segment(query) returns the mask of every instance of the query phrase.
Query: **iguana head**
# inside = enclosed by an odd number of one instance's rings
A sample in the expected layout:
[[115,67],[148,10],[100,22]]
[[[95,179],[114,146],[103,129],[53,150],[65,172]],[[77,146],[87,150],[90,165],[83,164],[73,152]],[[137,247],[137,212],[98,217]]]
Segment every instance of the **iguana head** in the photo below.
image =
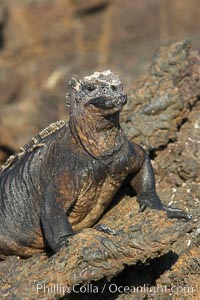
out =
[[122,83],[117,75],[108,70],[101,72],[96,72],[91,75],[78,80],[72,79],[69,83],[73,89],[73,94],[71,98],[71,113],[79,113],[83,110],[93,110],[103,115],[109,115],[113,114],[122,110],[122,108],[126,103],[127,97],[124,91]]

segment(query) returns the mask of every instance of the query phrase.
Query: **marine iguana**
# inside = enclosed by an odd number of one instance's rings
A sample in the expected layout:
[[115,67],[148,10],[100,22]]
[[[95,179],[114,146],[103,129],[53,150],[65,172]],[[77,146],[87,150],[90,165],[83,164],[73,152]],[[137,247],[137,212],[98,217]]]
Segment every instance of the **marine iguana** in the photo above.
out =
[[15,155],[10,158],[0,171],[0,249],[1,257],[8,255],[18,255],[24,257],[28,257],[37,252],[42,252],[48,245],[55,253],[62,247],[68,237],[84,228],[93,226],[101,216],[112,200],[115,194],[126,180],[135,192],[142,212],[147,207],[166,211],[169,217],[190,220],[190,216],[185,212],[179,209],[168,207],[162,204],[156,192],[154,174],[149,157],[142,147],[129,141],[120,126],[119,115],[127,100],[122,83],[117,75],[108,70],[103,72],[97,72],[80,80],[72,80],[70,84],[73,91],[70,100],[70,115],[69,122],[61,121],[52,124],[41,132],[27,144]]

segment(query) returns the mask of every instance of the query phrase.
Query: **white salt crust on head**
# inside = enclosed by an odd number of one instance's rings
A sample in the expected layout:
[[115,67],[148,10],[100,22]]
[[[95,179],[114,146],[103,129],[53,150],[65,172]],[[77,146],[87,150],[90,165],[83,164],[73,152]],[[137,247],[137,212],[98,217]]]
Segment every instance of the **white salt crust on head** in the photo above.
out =
[[86,76],[82,79],[84,79],[88,81],[99,80],[97,81],[106,82],[108,84],[113,85],[117,85],[121,84],[121,82],[118,76],[113,73],[109,70],[106,70],[102,72],[94,72],[92,75]]

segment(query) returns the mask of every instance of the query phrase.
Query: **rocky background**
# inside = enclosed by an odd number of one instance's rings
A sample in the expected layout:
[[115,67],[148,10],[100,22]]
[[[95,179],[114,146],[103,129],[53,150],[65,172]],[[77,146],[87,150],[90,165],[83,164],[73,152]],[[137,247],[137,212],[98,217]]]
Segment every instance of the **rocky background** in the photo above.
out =
[[133,0],[56,0],[0,0],[0,7],[0,140],[0,160],[3,161],[7,155],[21,147],[25,142],[51,122],[60,119],[67,118],[66,110],[64,106],[68,80],[73,76],[78,77],[92,73],[97,70],[111,69],[120,75],[128,91],[137,77],[148,69],[155,52],[161,45],[189,38],[194,49],[200,49],[200,42],[199,33],[200,19],[199,0]]
[[[193,222],[187,223],[175,220],[167,220],[163,213],[148,211],[138,215],[138,205],[127,189],[122,189],[115,200],[122,199],[100,220],[113,228],[122,230],[120,237],[108,236],[89,229],[73,238],[68,250],[64,249],[56,256],[49,258],[43,255],[37,255],[27,260],[11,257],[0,263],[0,299],[61,299],[62,293],[58,291],[57,294],[37,293],[35,284],[50,286],[53,282],[71,287],[75,284],[86,284],[91,283],[102,291],[105,284],[107,288],[97,299],[177,299],[199,299],[200,291],[200,211],[199,207],[200,192],[200,56],[196,50],[200,49],[199,28],[200,13],[198,0],[162,0],[138,0],[133,1],[105,0],[59,0],[55,1],[49,0],[0,0],[0,163],[51,122],[68,117],[64,103],[68,79],[88,74],[94,71],[110,68],[121,76],[128,93],[129,101],[121,116],[122,126],[130,139],[143,145],[149,152],[156,174],[158,194],[165,203],[185,209],[193,215]],[[125,292],[109,293],[108,286],[113,283],[119,286],[142,286],[167,287],[167,291],[163,293],[134,292],[127,294]],[[94,294],[89,293],[83,294],[70,293],[62,299],[94,299]],[[171,292],[170,288],[175,286],[194,288],[187,293]]]

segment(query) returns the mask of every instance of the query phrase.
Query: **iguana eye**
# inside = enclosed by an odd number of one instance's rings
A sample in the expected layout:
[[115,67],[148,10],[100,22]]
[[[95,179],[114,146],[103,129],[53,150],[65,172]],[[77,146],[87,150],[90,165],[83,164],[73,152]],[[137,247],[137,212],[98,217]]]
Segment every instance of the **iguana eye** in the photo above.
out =
[[91,92],[95,90],[96,89],[94,85],[88,85],[86,88],[88,92]]

